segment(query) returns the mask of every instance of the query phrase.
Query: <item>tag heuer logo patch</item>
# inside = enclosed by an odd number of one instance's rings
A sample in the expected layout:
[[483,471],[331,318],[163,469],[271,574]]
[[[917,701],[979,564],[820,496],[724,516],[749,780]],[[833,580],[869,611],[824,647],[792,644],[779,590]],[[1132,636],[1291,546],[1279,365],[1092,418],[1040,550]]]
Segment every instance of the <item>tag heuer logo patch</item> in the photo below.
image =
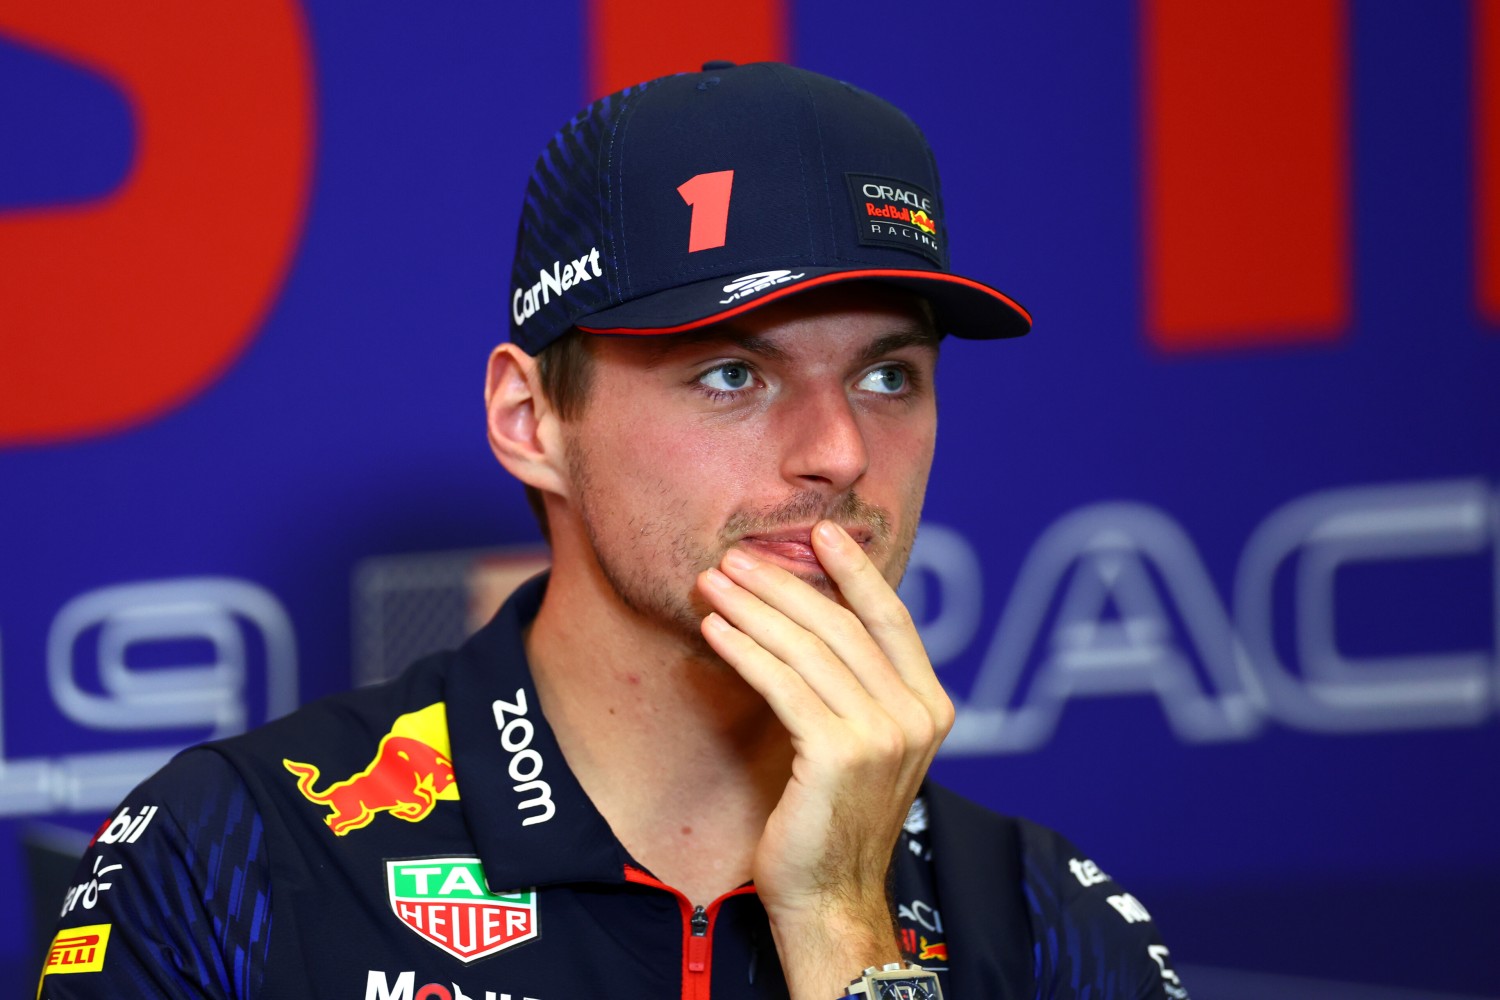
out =
[[439,857],[386,862],[388,894],[394,913],[405,925],[431,943],[466,963],[489,956],[538,936],[536,895],[533,889],[492,894],[485,889],[481,866],[476,857]]

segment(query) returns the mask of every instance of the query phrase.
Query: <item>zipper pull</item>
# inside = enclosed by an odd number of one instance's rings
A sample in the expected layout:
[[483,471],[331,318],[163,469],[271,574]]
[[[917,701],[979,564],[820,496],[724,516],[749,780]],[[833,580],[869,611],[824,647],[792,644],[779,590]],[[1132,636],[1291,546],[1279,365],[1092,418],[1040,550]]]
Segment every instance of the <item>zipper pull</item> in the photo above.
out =
[[688,944],[687,968],[691,972],[703,972],[706,968],[708,945],[707,937],[708,919],[705,909],[702,905],[697,905],[694,910],[690,919],[691,934]]

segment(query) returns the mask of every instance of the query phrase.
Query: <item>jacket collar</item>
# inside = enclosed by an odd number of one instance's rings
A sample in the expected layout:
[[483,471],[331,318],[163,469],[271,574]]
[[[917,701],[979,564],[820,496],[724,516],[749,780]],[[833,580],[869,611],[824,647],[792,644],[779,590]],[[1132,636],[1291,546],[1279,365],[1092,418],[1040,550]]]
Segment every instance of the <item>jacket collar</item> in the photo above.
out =
[[548,582],[546,573],[523,584],[502,606],[495,618],[461,648],[446,681],[446,701],[455,774],[460,788],[463,815],[476,847],[491,890],[574,882],[623,883],[625,866],[633,862],[571,772],[538,700],[524,646],[524,631],[537,614]]

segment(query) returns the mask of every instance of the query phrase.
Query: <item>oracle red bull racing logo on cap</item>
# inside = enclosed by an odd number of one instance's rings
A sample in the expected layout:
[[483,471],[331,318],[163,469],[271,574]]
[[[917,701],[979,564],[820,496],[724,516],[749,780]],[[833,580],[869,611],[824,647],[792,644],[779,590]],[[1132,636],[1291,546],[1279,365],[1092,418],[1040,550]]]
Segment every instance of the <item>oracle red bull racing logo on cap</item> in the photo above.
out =
[[397,919],[424,939],[467,964],[538,937],[536,892],[532,889],[490,893],[478,858],[461,856],[386,861],[388,896]]
[[922,255],[940,266],[944,263],[943,247],[938,236],[937,200],[923,188],[897,179],[852,173],[847,175],[860,244],[895,247]]
[[457,801],[459,794],[452,765],[444,704],[438,703],[396,718],[391,730],[381,740],[374,758],[367,767],[348,778],[334,782],[319,792],[315,787],[321,777],[318,766],[283,758],[284,767],[297,777],[297,789],[308,801],[331,810],[324,820],[333,833],[340,836],[369,825],[377,813],[385,812],[412,823],[427,818],[439,800]]

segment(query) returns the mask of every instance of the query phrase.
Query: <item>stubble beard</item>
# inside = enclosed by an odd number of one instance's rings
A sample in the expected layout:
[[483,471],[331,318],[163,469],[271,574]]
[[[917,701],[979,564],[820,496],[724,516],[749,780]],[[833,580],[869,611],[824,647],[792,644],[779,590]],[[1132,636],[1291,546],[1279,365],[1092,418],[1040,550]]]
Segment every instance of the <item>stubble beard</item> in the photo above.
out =
[[[889,544],[890,557],[882,571],[894,589],[903,575],[914,543],[920,508],[920,495],[893,538],[888,512],[849,491],[832,498],[815,492],[800,492],[768,507],[737,512],[728,519],[711,545],[696,544],[684,531],[686,500],[680,500],[634,518],[626,525],[628,542],[618,547],[601,532],[599,512],[612,498],[599,495],[591,475],[588,448],[573,447],[569,452],[569,465],[581,521],[603,577],[624,607],[634,614],[663,625],[682,636],[697,653],[709,652],[699,626],[711,609],[697,594],[694,583],[698,573],[718,564],[726,551],[742,538],[828,518],[841,525],[866,529],[871,537],[867,549],[876,559]],[[833,600],[840,600],[836,587],[824,572],[798,575]]]

